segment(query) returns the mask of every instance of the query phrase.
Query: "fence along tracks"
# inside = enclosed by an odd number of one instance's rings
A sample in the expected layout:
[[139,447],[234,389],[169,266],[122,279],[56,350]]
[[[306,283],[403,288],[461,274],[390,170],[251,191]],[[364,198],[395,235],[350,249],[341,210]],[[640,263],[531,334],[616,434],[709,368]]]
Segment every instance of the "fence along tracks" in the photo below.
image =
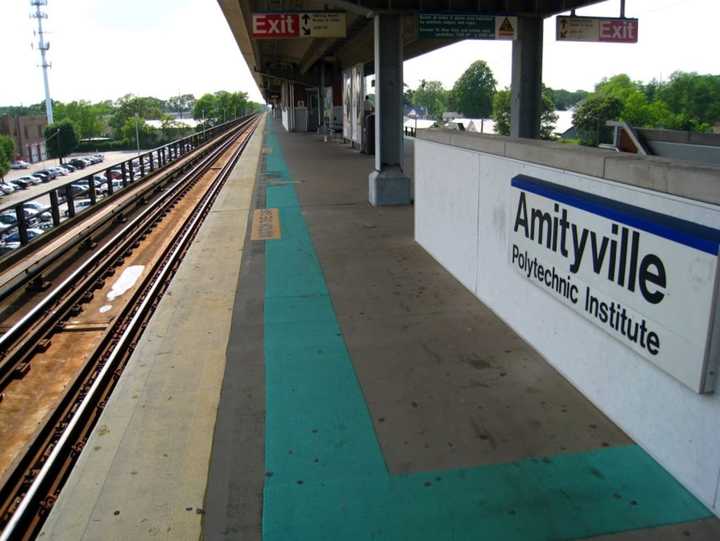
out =
[[[150,268],[143,272],[137,287],[128,294],[124,305],[116,306],[116,315],[105,325],[86,327],[86,337],[92,345],[76,374],[72,375],[57,404],[48,414],[44,422],[7,469],[0,486],[0,541],[12,539],[31,539],[36,535],[85,443],[140,336],[203,220],[258,123],[256,116],[244,123],[210,154],[167,189],[162,196],[127,223],[113,238],[94,253],[42,299],[0,338],[0,350],[4,355],[0,362],[0,390],[18,381],[12,378],[25,374],[34,358],[44,355],[53,348],[54,337],[62,335],[73,318],[82,318],[84,307],[98,305],[93,292],[107,290],[105,281],[135,257],[154,260]],[[3,405],[0,401],[0,420]]]

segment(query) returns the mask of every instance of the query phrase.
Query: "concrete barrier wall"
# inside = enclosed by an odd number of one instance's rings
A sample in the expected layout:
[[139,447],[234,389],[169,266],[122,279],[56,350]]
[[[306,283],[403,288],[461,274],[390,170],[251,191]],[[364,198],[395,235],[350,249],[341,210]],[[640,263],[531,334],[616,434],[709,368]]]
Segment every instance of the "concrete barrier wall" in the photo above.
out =
[[427,130],[420,133],[415,141],[415,239],[466,287],[513,328],[600,409],[613,420],[701,500],[718,514],[720,506],[720,395],[699,395],[522,277],[511,265],[508,244],[511,225],[508,203],[512,177],[523,174],[600,196],[621,191],[628,202],[639,207],[651,202],[659,212],[718,229],[720,226],[720,170],[639,157],[628,157],[609,152],[525,140]]

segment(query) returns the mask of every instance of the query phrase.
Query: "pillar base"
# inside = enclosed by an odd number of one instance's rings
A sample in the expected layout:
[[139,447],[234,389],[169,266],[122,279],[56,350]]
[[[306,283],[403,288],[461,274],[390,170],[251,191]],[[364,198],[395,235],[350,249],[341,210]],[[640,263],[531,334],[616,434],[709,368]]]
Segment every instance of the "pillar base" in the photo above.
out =
[[369,201],[371,205],[376,206],[409,205],[411,202],[411,182],[409,177],[405,176],[399,166],[378,171],[374,171],[369,174]]

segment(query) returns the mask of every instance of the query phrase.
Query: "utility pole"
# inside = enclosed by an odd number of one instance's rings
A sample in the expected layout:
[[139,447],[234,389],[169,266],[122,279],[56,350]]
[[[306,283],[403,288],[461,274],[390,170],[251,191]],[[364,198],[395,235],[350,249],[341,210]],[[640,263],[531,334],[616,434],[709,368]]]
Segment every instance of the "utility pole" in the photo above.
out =
[[135,127],[136,135],[137,153],[139,156],[140,152],[139,131],[139,115],[136,111],[135,116]]
[[41,66],[43,70],[46,110],[48,124],[54,123],[53,114],[52,101],[50,96],[48,74],[48,69],[51,65],[47,61],[46,54],[50,47],[49,43],[44,40],[44,33],[42,25],[42,20],[47,18],[47,14],[42,11],[41,7],[47,6],[47,0],[31,0],[31,6],[35,6],[35,11],[30,15],[37,20],[38,47],[41,57]]

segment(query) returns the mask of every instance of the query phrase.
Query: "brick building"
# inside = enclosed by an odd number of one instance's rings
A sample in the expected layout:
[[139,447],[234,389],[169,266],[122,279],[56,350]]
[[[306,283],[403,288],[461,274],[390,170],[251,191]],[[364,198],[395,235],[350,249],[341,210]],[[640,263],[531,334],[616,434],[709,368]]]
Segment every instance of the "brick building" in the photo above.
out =
[[30,116],[19,116],[15,117],[8,115],[0,117],[0,134],[11,136],[15,143],[15,150],[16,154],[15,159],[21,159],[31,163],[47,159],[47,155],[44,134],[45,127],[47,126],[47,119],[44,115]]

